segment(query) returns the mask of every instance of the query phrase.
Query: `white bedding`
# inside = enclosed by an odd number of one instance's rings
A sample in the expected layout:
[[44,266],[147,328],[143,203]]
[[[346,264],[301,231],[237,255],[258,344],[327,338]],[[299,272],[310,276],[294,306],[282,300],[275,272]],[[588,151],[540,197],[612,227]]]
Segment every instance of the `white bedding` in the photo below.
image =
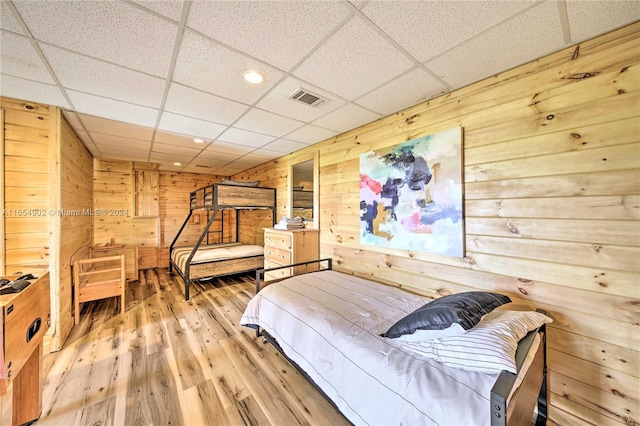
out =
[[[238,243],[222,243],[224,244],[204,245],[200,246],[192,259],[191,263],[201,263],[254,256],[264,255],[264,247],[257,245],[250,245]],[[183,247],[175,248],[172,253],[172,259],[182,272],[185,270],[186,262],[193,249],[193,245],[188,247]]]
[[260,291],[249,303],[241,319],[241,325],[259,325],[275,338],[289,358],[299,365],[328,396],[348,419],[355,424],[394,425],[481,425],[490,423],[490,391],[498,375],[464,371],[448,367],[403,348],[403,342],[380,337],[391,325],[429,300],[393,287],[383,285],[334,271],[322,271],[291,278],[268,286]]

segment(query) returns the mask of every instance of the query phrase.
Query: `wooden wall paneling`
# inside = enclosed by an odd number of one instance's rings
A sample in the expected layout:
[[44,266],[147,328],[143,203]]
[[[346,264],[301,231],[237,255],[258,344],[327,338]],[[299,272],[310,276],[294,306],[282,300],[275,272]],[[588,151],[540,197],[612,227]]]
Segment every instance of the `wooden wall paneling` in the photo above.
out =
[[61,281],[60,248],[61,237],[60,232],[61,197],[60,190],[61,178],[60,174],[61,158],[61,113],[59,108],[50,106],[50,113],[51,139],[49,143],[48,158],[48,169],[49,201],[48,205],[49,217],[48,225],[49,231],[49,267],[51,311],[51,324],[43,342],[43,349],[48,352],[60,349],[72,326],[67,324],[71,313],[71,293],[69,286],[65,288]]
[[0,207],[3,212],[0,221],[0,275],[5,275],[5,249],[6,244],[5,237],[5,218],[6,214],[5,193],[5,178],[4,176],[5,170],[4,166],[5,162],[5,147],[4,126],[5,128],[4,119],[4,109],[0,108]]
[[59,225],[59,279],[57,303],[59,304],[57,333],[52,336],[51,350],[59,350],[73,328],[72,301],[73,287],[71,269],[71,257],[80,247],[88,247],[92,245],[92,188],[91,181],[93,174],[93,158],[65,118],[58,112],[60,119],[59,124],[60,128],[59,149],[60,162],[59,169],[59,190],[60,202],[58,215]]
[[[555,321],[548,328],[552,401],[550,424],[630,424],[640,422],[638,411],[640,367],[639,309],[640,207],[640,56],[640,23],[636,23],[399,112],[302,150],[296,156],[318,149],[320,153],[320,257],[333,257],[337,269],[356,275],[367,276],[432,297],[478,288],[509,294],[511,298],[548,311]],[[463,259],[361,245],[359,201],[359,154],[383,148],[455,126],[464,128],[464,201],[467,254]],[[236,175],[234,179],[249,178],[272,183],[280,193],[286,190],[286,169],[294,156],[290,155]]]

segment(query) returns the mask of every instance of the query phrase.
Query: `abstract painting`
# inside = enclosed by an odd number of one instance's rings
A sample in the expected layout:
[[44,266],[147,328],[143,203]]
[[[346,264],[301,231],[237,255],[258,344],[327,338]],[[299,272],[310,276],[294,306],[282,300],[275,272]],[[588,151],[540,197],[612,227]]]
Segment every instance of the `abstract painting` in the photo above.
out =
[[361,243],[371,245],[460,257],[464,255],[464,235],[462,201],[462,127],[447,130],[415,139],[381,150],[370,151],[360,155],[360,203]]

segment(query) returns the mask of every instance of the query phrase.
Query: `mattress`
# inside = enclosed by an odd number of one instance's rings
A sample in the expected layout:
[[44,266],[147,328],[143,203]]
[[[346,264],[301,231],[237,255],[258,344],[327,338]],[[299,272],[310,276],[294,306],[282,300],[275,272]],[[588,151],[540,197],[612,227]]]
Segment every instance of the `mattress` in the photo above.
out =
[[[200,246],[192,259],[191,264],[200,264],[239,258],[258,256],[264,256],[264,247],[257,245],[250,245],[238,243],[221,243],[223,244],[203,245]],[[175,265],[184,273],[186,264],[188,258],[192,251],[194,246],[174,248],[172,252],[171,257]]]
[[353,424],[466,425],[490,424],[490,393],[498,375],[465,371],[449,367],[421,356],[403,347],[403,343],[379,336],[399,319],[426,303],[429,299],[402,290],[331,270],[293,277],[265,287],[249,303],[239,324],[247,326],[259,326],[275,338],[287,356],[302,368]]

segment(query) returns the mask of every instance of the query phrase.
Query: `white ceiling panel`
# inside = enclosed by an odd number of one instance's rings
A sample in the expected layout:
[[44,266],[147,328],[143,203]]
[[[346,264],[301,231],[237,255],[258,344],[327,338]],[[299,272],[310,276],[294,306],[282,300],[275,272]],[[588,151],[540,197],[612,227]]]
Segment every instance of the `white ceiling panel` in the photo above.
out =
[[521,0],[493,1],[403,1],[399,2],[383,1],[377,1],[369,2],[361,8],[362,12],[418,60],[424,62],[518,12],[538,0]]
[[[344,105],[346,101],[304,82],[294,78],[287,78],[275,87],[257,103],[257,107],[275,113],[307,122],[312,121]],[[320,106],[314,107],[292,99],[289,97],[301,88],[326,100]]]
[[[298,68],[293,71],[294,75],[348,99],[352,100],[399,75],[413,66],[413,62],[393,46],[373,28],[357,17],[350,20],[303,62]],[[340,76],[336,79],[336,70],[349,70]]]
[[572,42],[580,42],[592,36],[594,32],[598,33],[627,24],[630,20],[636,20],[640,19],[640,1],[634,0],[598,1],[570,0],[565,0],[570,29]]
[[56,86],[6,75],[0,75],[0,95],[6,97],[59,106],[63,108],[71,108],[60,89]]
[[[454,88],[459,88],[471,81],[476,81],[559,49],[563,44],[563,37],[558,9],[556,2],[544,2],[512,19],[502,23],[474,38],[469,40],[454,48],[425,65]],[[483,49],[488,45],[494,46],[491,50]]]
[[375,120],[383,116],[351,103],[349,103],[341,108],[324,116],[319,119],[314,121],[313,124],[338,132],[345,132]]
[[279,137],[300,127],[305,123],[258,109],[252,109],[237,121],[233,126],[243,129],[272,136]]
[[265,2],[204,1],[200,2],[192,2],[187,22],[187,26],[283,70],[288,70],[299,61],[318,43],[332,32],[339,23],[348,15],[349,11],[338,2],[309,2],[273,1]]
[[[155,157],[163,170],[230,175],[378,119],[455,89],[640,19],[639,0],[557,0],[267,1],[136,0],[66,1],[0,0],[0,95],[12,98],[60,106],[93,156],[145,161]],[[287,99],[298,87],[329,100],[316,108]],[[262,73],[264,82],[252,85],[243,79],[247,70]],[[194,167],[198,161],[208,161],[206,167]],[[202,145],[193,142],[194,137],[206,140]],[[183,165],[172,165],[178,155]]]
[[123,137],[90,132],[89,132],[93,140],[101,150],[105,146],[114,148],[117,147],[127,148],[131,149],[144,151],[148,153],[151,147],[151,143],[148,141],[139,140]]
[[[92,58],[65,50],[43,44],[39,44],[41,49],[54,72],[64,87],[78,91],[154,108],[159,108],[162,100],[165,82],[163,79],[108,63]],[[78,73],[77,69],[82,69],[83,73]]]
[[261,148],[268,150],[282,153],[282,154],[291,152],[299,150],[307,146],[306,144],[299,142],[283,139],[278,139],[266,145]]
[[157,152],[151,152],[150,158],[149,158],[151,162],[167,161],[174,162],[181,162],[183,165],[189,162],[194,157],[187,155],[181,155],[165,153]]
[[[25,34],[22,29],[10,11],[7,5],[3,1],[0,7],[0,28],[2,29],[21,34]],[[1,33],[0,37],[3,36]]]
[[312,125],[306,125],[286,135],[286,139],[293,141],[300,142],[308,145],[309,144],[317,143],[336,135],[338,132],[322,128]]
[[147,141],[151,141],[153,136],[153,129],[148,127],[139,126],[89,115],[83,114],[77,114],[79,119],[84,125],[86,130],[103,134]]
[[179,114],[217,123],[226,124],[231,124],[248,109],[247,105],[232,101],[197,90],[189,88],[179,84],[171,83],[165,105],[165,110]]
[[142,6],[174,21],[179,21],[181,14],[183,5],[183,1],[170,0],[166,1],[156,0],[132,0],[133,2]]
[[[235,52],[197,34],[187,30],[183,36],[178,55],[173,77],[174,81],[202,90],[206,92],[244,103],[251,104],[258,99],[284,75],[273,68],[247,56]],[[265,80],[259,84],[251,84],[244,80],[244,74],[252,70],[259,71]]]
[[241,129],[231,127],[216,139],[219,141],[255,147],[260,147],[274,140],[275,137],[257,133]]
[[169,112],[164,112],[158,126],[159,129],[166,130],[172,132],[193,135],[206,139],[215,139],[226,127],[226,126],[219,124],[180,115]]
[[28,38],[23,37],[1,30],[0,49],[2,60],[0,70],[3,74],[41,82],[49,84],[55,84],[55,82],[37,54]]
[[388,115],[396,112],[423,101],[431,98],[438,94],[444,93],[449,90],[423,69],[416,68],[411,71],[401,76],[365,95],[355,101],[358,104],[374,111],[382,115]]
[[162,131],[157,131],[155,135],[154,141],[163,144],[180,146],[184,146],[190,148],[204,149],[211,141],[206,139],[204,143],[197,143],[192,140],[197,137],[193,136]]
[[177,29],[177,25],[123,2],[113,1],[35,1],[13,0],[16,8],[36,39],[71,50],[86,54],[103,60],[165,78],[168,72]]
[[191,148],[183,146],[170,145],[166,144],[154,143],[152,147],[151,155],[153,156],[155,152],[156,153],[172,154],[183,155],[187,155],[192,158],[199,154],[204,147],[199,149],[195,148]]

